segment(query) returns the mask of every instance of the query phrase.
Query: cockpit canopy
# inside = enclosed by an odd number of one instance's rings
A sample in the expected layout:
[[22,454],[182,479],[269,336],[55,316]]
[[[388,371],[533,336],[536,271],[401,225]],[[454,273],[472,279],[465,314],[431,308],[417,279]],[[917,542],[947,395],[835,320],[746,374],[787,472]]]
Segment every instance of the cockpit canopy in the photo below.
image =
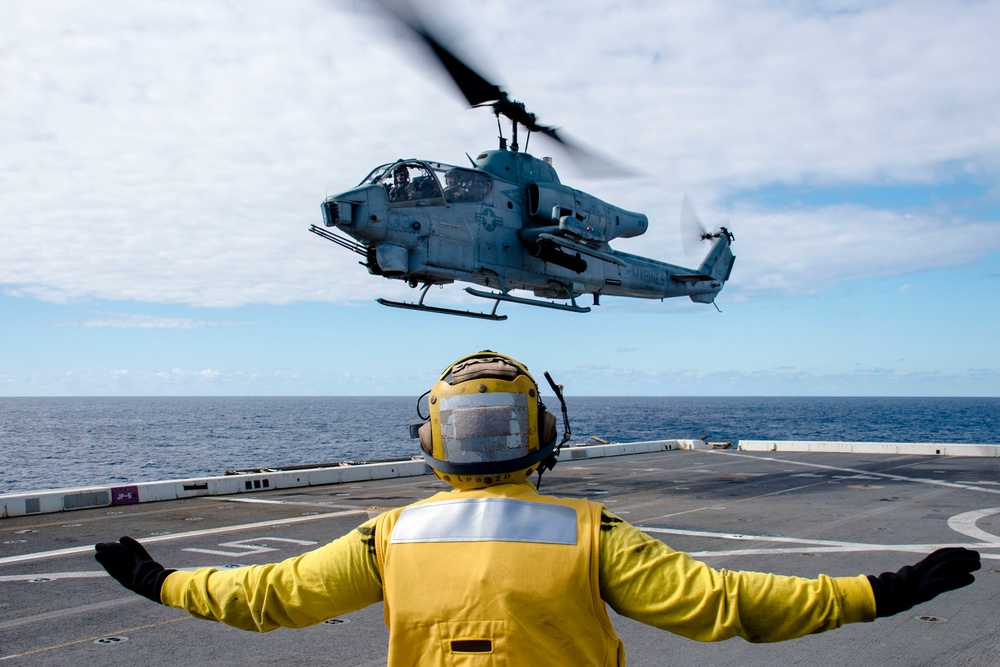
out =
[[362,181],[361,185],[378,184],[385,188],[391,207],[440,205],[455,203],[479,203],[489,194],[493,187],[492,178],[487,174],[480,171],[432,162],[412,160],[402,160],[394,163],[382,165],[376,168]]

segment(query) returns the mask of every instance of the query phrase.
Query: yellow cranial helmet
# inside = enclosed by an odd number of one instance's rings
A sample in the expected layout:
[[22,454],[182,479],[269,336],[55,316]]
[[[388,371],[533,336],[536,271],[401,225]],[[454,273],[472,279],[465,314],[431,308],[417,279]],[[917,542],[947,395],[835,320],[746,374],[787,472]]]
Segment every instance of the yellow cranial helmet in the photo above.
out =
[[555,463],[553,453],[556,448],[556,417],[546,410],[540,399],[537,384],[524,365],[509,357],[488,350],[461,358],[446,369],[428,395],[429,421],[419,427],[418,431],[425,460],[440,478],[457,488],[472,488],[523,481],[542,465],[551,468]]

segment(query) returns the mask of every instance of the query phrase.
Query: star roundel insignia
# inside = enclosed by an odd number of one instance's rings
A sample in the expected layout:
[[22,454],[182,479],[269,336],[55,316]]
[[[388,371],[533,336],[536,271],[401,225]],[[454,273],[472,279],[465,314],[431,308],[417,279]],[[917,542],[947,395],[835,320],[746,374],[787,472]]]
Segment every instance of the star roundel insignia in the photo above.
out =
[[493,212],[492,209],[487,208],[481,213],[476,215],[475,218],[477,222],[481,223],[486,231],[491,232],[501,225],[502,221],[502,217]]

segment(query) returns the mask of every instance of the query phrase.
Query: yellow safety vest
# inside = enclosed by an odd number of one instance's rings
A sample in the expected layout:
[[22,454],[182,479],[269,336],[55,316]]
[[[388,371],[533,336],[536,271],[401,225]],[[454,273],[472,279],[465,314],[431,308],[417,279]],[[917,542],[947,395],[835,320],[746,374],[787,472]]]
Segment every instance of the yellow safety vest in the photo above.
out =
[[388,665],[624,665],[624,647],[614,630],[600,595],[598,576],[599,558],[600,505],[581,500],[539,496],[529,484],[510,484],[469,491],[440,493],[416,504],[384,513],[376,522],[377,554],[383,583],[385,620],[390,632]]

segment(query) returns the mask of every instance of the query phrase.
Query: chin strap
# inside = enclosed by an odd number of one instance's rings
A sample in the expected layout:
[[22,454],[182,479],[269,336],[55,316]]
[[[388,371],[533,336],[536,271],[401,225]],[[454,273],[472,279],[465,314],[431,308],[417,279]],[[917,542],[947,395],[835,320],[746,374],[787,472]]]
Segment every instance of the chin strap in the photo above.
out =
[[557,462],[557,458],[563,445],[571,438],[571,431],[566,403],[562,392],[563,386],[555,383],[549,373],[545,370],[544,375],[560,403],[564,426],[564,432],[562,438],[551,455],[542,461],[537,470],[538,476],[536,484],[536,488],[540,489],[543,472],[554,468]]

